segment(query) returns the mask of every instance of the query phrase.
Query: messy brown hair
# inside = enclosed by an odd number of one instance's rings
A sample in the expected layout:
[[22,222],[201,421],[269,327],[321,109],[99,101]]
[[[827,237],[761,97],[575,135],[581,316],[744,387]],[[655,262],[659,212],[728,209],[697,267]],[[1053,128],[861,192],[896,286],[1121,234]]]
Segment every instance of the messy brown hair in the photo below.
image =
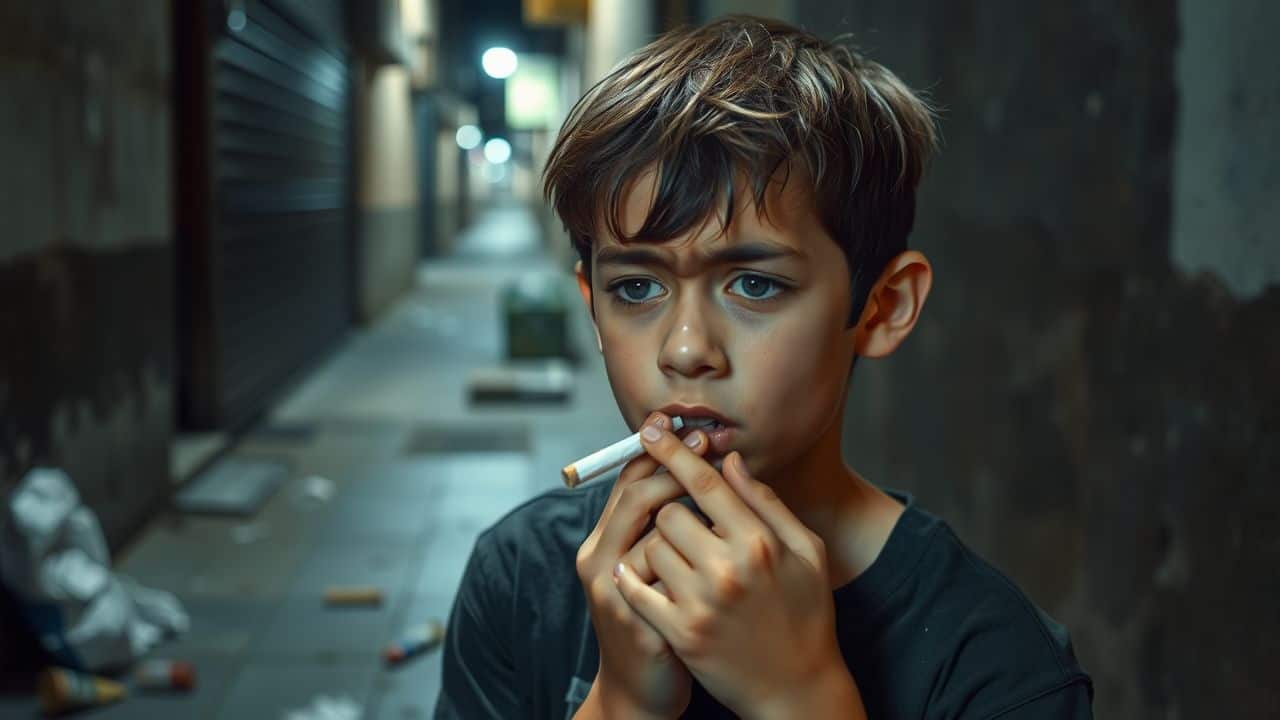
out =
[[[584,94],[571,110],[552,149],[544,174],[544,194],[564,223],[590,281],[591,247],[600,222],[620,241],[666,241],[691,230],[724,203],[723,228],[729,227],[735,205],[735,172],[742,171],[749,180],[757,211],[767,217],[765,198],[769,183],[780,168],[786,179],[796,164],[813,188],[815,207],[824,228],[845,252],[853,284],[850,324],[856,323],[871,287],[890,258],[903,251],[914,221],[916,188],[937,141],[931,105],[883,66],[865,58],[842,37],[829,42],[778,20],[733,14],[702,26],[674,29],[629,56]],[[633,236],[623,232],[619,215],[625,189],[644,169],[657,164],[655,200],[641,228]]]

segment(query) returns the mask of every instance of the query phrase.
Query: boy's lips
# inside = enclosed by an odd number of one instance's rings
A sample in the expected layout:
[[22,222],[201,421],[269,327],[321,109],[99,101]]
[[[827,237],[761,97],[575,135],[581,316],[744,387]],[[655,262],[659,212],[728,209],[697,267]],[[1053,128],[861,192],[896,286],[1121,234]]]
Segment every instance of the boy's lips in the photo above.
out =
[[737,424],[716,410],[702,405],[693,405],[671,404],[656,410],[671,417],[680,416],[688,422],[689,418],[709,418],[715,421],[715,426],[694,428],[687,426],[676,434],[682,438],[695,429],[700,429],[707,435],[710,447],[707,456],[726,455],[731,449],[734,438],[738,431]]

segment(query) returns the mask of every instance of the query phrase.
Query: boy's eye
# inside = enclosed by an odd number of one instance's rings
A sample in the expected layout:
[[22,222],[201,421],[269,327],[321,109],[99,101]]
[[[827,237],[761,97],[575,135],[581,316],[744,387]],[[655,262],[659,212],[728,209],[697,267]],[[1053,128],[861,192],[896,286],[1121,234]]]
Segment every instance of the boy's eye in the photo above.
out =
[[613,286],[612,290],[623,302],[637,303],[644,302],[660,296],[662,288],[659,284],[651,280],[640,278],[634,278],[621,281]]
[[735,279],[729,286],[734,293],[750,299],[759,300],[772,298],[779,294],[782,290],[780,283],[764,276],[749,274],[745,274]]

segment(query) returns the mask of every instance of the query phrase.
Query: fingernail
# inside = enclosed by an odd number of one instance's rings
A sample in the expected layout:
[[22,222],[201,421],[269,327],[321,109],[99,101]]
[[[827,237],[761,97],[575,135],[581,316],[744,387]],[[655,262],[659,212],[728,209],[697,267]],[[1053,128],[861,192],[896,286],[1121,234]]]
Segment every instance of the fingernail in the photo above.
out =
[[615,580],[619,579],[625,571],[624,563],[620,562],[613,568],[613,576]]
[[697,448],[701,443],[701,437],[699,433],[694,432],[686,436],[683,441],[685,445],[691,448]]
[[662,436],[662,430],[654,425],[649,425],[644,427],[641,433],[643,438],[650,441],[658,441]]

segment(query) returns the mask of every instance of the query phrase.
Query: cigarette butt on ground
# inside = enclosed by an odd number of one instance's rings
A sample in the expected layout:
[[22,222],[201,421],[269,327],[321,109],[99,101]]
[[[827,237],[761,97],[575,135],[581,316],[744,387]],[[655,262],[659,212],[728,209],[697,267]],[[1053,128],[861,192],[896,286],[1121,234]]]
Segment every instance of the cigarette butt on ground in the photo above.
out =
[[123,699],[127,693],[125,687],[120,683],[101,677],[77,672],[63,668],[51,667],[41,672],[38,682],[38,692],[41,709],[46,715],[55,715],[80,709],[109,704]]
[[432,649],[442,642],[445,634],[445,626],[438,620],[433,620],[415,627],[404,634],[401,638],[387,646],[383,652],[383,658],[388,665],[396,665],[410,658],[428,651]]
[[369,586],[331,586],[325,590],[324,597],[326,605],[342,606],[377,605],[382,604],[382,592],[380,588]]
[[189,691],[194,688],[196,675],[194,666],[188,662],[164,659],[149,659],[139,664],[134,673],[134,684],[139,689],[161,691],[171,690],[182,691]]

